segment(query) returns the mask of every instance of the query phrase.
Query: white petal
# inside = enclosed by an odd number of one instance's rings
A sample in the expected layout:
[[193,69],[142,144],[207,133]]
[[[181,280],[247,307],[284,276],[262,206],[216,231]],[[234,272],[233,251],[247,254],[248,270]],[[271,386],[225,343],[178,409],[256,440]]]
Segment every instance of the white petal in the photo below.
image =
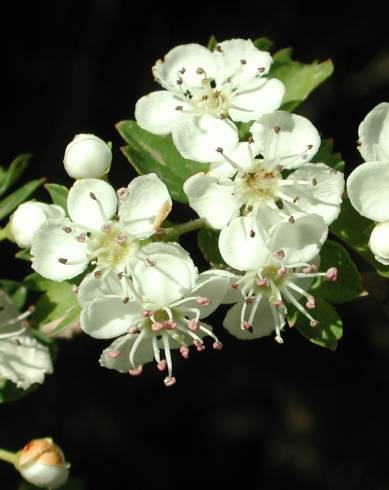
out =
[[136,177],[128,186],[128,198],[119,202],[119,217],[121,222],[126,228],[129,234],[137,238],[146,238],[153,234],[160,226],[171,210],[172,202],[169,192],[165,184],[159,179],[157,175],[152,173],[147,175]]
[[112,159],[112,152],[107,143],[98,137],[92,134],[77,134],[74,138],[66,147],[64,158],[64,163],[65,169],[69,176],[75,179],[90,178],[100,178],[109,172]]
[[231,178],[236,174],[237,170],[247,170],[251,168],[255,163],[255,155],[254,155],[250,144],[246,142],[240,142],[228,155],[224,153],[223,157],[227,157],[224,162],[214,163],[210,164],[210,173],[213,175],[217,175],[226,177]]
[[0,341],[5,338],[18,334],[22,333],[24,331],[24,327],[22,326],[20,321],[16,321],[16,318],[20,315],[16,307],[13,302],[9,297],[4,291],[0,290]]
[[51,358],[47,347],[43,345],[30,335],[26,333],[9,338],[0,340],[0,377],[6,378],[15,383],[18,388],[27,389],[33,384],[38,383],[43,383],[45,374],[53,372]]
[[[265,336],[270,335],[275,329],[274,319],[273,318],[267,297],[262,297],[259,304],[253,320],[253,332],[251,333],[241,328],[241,311],[244,303],[237,303],[228,311],[223,323],[224,326],[230,334],[242,340],[247,340],[256,339]],[[247,306],[246,314],[246,318],[248,318],[255,303]]]
[[131,301],[124,303],[121,297],[111,296],[98,297],[90,303],[82,311],[80,318],[81,327],[83,331],[94,338],[105,339],[113,338],[124,334],[128,331],[129,327],[135,326],[143,319],[141,315],[142,306],[136,301]]
[[282,188],[283,192],[293,198],[299,197],[298,201],[294,204],[284,202],[285,208],[292,214],[297,211],[312,214],[319,214],[329,226],[339,215],[342,196],[344,189],[344,174],[334,170],[322,163],[316,164],[305,164],[289,175],[288,180],[304,180],[312,183],[314,178],[317,185],[302,185],[298,184],[291,186],[286,186]]
[[204,218],[209,226],[216,229],[221,229],[227,225],[230,220],[239,214],[239,200],[234,194],[234,187],[232,182],[228,179],[208,174],[200,173],[189,178],[184,184],[184,191],[188,198],[189,204],[197,213],[202,218]]
[[184,158],[206,163],[213,162],[223,162],[224,160],[221,154],[216,150],[219,148],[223,149],[228,155],[238,143],[238,131],[235,125],[230,121],[226,119],[222,120],[218,118],[208,115],[198,115],[184,118],[175,128],[172,133],[173,139],[177,149]]
[[13,214],[10,219],[10,231],[13,238],[20,248],[30,248],[31,246],[33,236],[37,229],[50,218],[62,218],[65,216],[65,212],[62,207],[55,205],[50,205],[42,202],[34,201],[27,201],[20,205]]
[[[177,123],[184,117],[183,110],[190,110],[190,105],[185,102],[184,98],[167,91],[156,91],[144,96],[137,101],[135,108],[135,119],[140,127],[154,134],[161,135],[165,135],[169,134]],[[182,106],[182,110],[175,109]]]
[[188,88],[201,87],[204,74],[198,72],[199,67],[204,70],[208,78],[214,78],[217,70],[217,64],[215,59],[211,52],[206,48],[198,44],[187,44],[178,46],[174,48],[166,54],[163,60],[158,60],[152,69],[155,79],[165,88],[169,90],[178,91],[179,87],[176,80],[182,80],[182,85],[183,90]]
[[[62,220],[49,220],[36,231],[33,238],[31,250],[32,258],[32,268],[44,277],[57,281],[62,281],[76,276],[85,270],[88,263],[86,242],[80,242],[76,239],[77,231],[72,223],[68,219]],[[72,228],[72,233],[66,233],[63,228]],[[66,264],[59,262],[59,259],[66,259]]]
[[212,52],[218,61],[219,66],[219,70],[217,78],[218,84],[220,84],[231,78],[235,86],[245,82],[253,80],[258,76],[266,75],[269,71],[272,61],[270,53],[257,49],[251,40],[237,39],[233,39],[218,43],[218,49]]
[[375,256],[376,260],[388,266],[389,260],[389,221],[385,221],[376,225],[371,234],[369,242],[369,246],[371,250]]
[[[109,369],[114,369],[120,372],[124,373],[133,367],[130,364],[129,358],[132,347],[139,334],[127,334],[115,340],[108,348],[103,351],[99,361],[100,365]],[[142,366],[145,364],[154,360],[154,355],[152,345],[151,337],[146,337],[137,348],[134,358],[135,367]],[[110,356],[110,353],[115,353],[116,357]]]
[[179,244],[173,243],[152,243],[142,248],[139,255],[142,257],[134,261],[132,268],[134,285],[135,289],[145,302],[151,302],[160,307],[169,305],[182,298],[195,287],[198,271],[189,255]]
[[90,302],[96,298],[107,295],[121,296],[124,298],[125,296],[120,280],[115,272],[109,272],[109,274],[104,276],[104,278],[97,278],[92,274],[87,274],[80,284],[77,295],[78,301],[82,308],[85,308]]
[[104,181],[96,179],[84,179],[76,181],[70,189],[67,202],[67,206],[69,217],[76,223],[87,227],[91,229],[98,229],[110,220],[116,212],[117,206],[117,199],[115,190],[109,184]]
[[253,145],[258,153],[262,155],[265,159],[274,159],[285,168],[296,168],[302,164],[309,162],[317,152],[320,146],[320,137],[316,129],[309,120],[301,116],[283,111],[277,111],[260,117],[251,127],[250,130],[254,140]]
[[219,246],[221,254],[226,263],[235,268],[242,271],[253,270],[262,266],[267,257],[270,253],[266,245],[266,234],[259,228],[256,220],[252,217],[239,217],[232,220],[229,225],[221,231],[219,239]]
[[279,80],[271,78],[261,80],[249,85],[243,85],[242,87],[233,98],[231,103],[232,105],[229,110],[229,114],[232,120],[236,121],[247,122],[252,121],[267,113],[273,112],[280,107],[285,91],[285,85]]
[[327,237],[328,233],[328,228],[321,216],[315,215],[303,215],[295,218],[295,223],[285,221],[276,226],[268,245],[271,250],[275,252],[282,250],[285,254],[284,264],[306,263],[310,261],[319,254],[320,249]]
[[353,206],[361,215],[378,222],[382,222],[389,219],[389,197],[388,193],[389,185],[389,161],[387,162],[370,162],[359,165],[350,175],[347,181],[347,189],[348,195]]
[[[213,270],[209,270],[199,275],[196,287],[190,295],[193,296],[205,297],[211,300],[210,304],[206,306],[198,305],[195,301],[191,302],[185,303],[184,307],[190,307],[199,308],[200,312],[200,318],[205,318],[212,314],[219,306],[222,302],[226,294],[229,283],[229,277],[219,273],[219,271]],[[222,273],[225,271],[220,271]]]
[[378,105],[371,111],[367,115],[360,125],[359,128],[359,137],[360,143],[359,150],[366,162],[367,161],[384,161],[389,162],[389,103],[383,102]]

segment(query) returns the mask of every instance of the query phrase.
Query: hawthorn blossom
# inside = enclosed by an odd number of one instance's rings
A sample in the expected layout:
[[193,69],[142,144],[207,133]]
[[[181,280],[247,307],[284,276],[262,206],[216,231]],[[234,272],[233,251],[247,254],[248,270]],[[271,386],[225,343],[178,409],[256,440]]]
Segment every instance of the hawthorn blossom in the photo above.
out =
[[85,279],[79,290],[79,300],[83,308],[80,319],[82,329],[91,336],[100,339],[116,338],[110,346],[104,350],[100,359],[101,366],[135,376],[141,374],[144,364],[155,361],[158,369],[167,372],[164,382],[166,386],[172,386],[176,381],[173,372],[171,349],[178,349],[186,360],[189,355],[189,348],[192,344],[199,351],[205,350],[204,335],[213,339],[213,349],[220,350],[222,345],[209,326],[201,321],[218,307],[226,293],[229,279],[212,270],[199,274],[188,253],[178,243],[152,243],[141,249],[145,258],[138,258],[133,265],[132,278],[110,276],[110,285],[104,283],[105,293],[102,293],[100,284],[92,277]]
[[17,387],[25,390],[35,383],[43,383],[45,374],[52,373],[52,362],[48,348],[36,340],[27,329],[25,322],[32,310],[29,310],[22,314],[19,313],[9,297],[2,291],[0,291],[0,381],[6,379],[15,383]]
[[66,171],[69,176],[75,179],[90,178],[100,178],[109,172],[112,159],[112,152],[110,147],[100,138],[92,134],[77,134],[74,138],[66,147],[63,163]]
[[[94,274],[99,278],[113,270],[118,273],[128,273],[131,267],[131,261],[138,252],[145,240],[157,231],[171,209],[172,202],[166,186],[154,173],[135,178],[126,188],[119,189],[117,194],[110,184],[104,181],[96,179],[83,179],[75,182],[69,192],[67,203],[69,218],[59,219],[49,219],[34,235],[31,251],[32,257],[32,268],[44,277],[57,281],[62,281],[77,276],[86,269],[89,263],[95,266]],[[119,220],[113,219],[118,208]]]
[[[283,222],[276,226],[271,235],[264,234],[262,224],[252,217],[237,217],[220,234],[219,245],[221,254],[226,263],[241,273],[233,278],[230,283],[229,297],[225,298],[224,303],[235,303],[225,317],[224,326],[233,335],[241,339],[249,339],[258,338],[275,332],[275,340],[280,343],[284,342],[281,333],[285,324],[289,303],[309,320],[312,327],[316,327],[319,323],[310,312],[315,309],[315,298],[307,291],[314,277],[322,276],[331,281],[337,280],[337,268],[331,268],[325,273],[318,272],[318,253],[327,236],[328,229],[322,218],[316,215],[303,215],[295,218],[294,223]],[[302,297],[305,302],[305,308],[299,301]]]
[[347,181],[347,191],[352,205],[359,213],[377,223],[370,236],[369,246],[375,256],[376,260],[385,265],[389,265],[389,196],[388,192],[389,186],[389,103],[383,102],[370,111],[359,127],[359,150],[366,162],[358,166],[350,175]]
[[27,201],[18,206],[18,207],[12,215],[9,222],[9,226],[10,234],[12,238],[20,248],[30,248],[34,234],[39,228],[43,224],[49,219],[56,218],[63,218],[65,214],[64,210],[59,206],[36,201]]
[[163,60],[157,61],[152,70],[155,79],[165,90],[153,92],[143,97],[136,103],[135,118],[142,128],[154,134],[161,135],[171,134],[176,147],[183,157],[200,162],[222,161],[221,156],[213,151],[218,146],[223,147],[228,152],[233,149],[239,140],[237,127],[230,121],[248,122],[254,120],[261,115],[279,109],[285,90],[284,86],[280,80],[267,77],[272,63],[272,59],[270,53],[257,49],[251,40],[233,39],[218,44],[213,52],[197,43],[177,46],[168,53]]
[[316,129],[309,120],[301,116],[282,111],[277,111],[262,116],[250,127],[251,135],[249,142],[241,143],[229,154],[222,148],[214,148],[224,159],[224,164],[213,165],[209,173],[200,173],[190,177],[184,184],[184,190],[188,198],[190,206],[213,228],[222,229],[235,217],[259,212],[278,215],[280,219],[293,219],[293,213],[319,214],[328,225],[335,220],[340,211],[341,197],[344,187],[344,178],[342,173],[334,170],[323,163],[310,163],[320,146],[320,137]]

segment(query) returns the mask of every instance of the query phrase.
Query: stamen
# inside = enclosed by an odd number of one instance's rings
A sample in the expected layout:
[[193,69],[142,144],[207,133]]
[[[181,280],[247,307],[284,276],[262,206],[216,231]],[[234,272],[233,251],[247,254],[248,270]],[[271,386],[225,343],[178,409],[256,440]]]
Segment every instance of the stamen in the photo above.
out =
[[142,372],[143,370],[143,366],[141,365],[135,368],[129,369],[129,371],[128,371],[131,376],[139,376]]
[[[142,331],[135,340],[130,352],[129,359],[129,360],[134,372],[138,369],[143,367],[141,366],[136,367],[134,361],[134,357],[136,353],[137,349],[142,341],[146,333],[146,330],[142,330]],[[130,369],[130,374],[135,375],[141,374],[142,370],[142,369],[139,370],[141,371],[137,374],[132,374]]]
[[195,318],[196,319],[192,319],[188,320],[188,324],[187,325],[189,330],[193,331],[194,332],[198,331],[200,328],[200,324],[199,320]]
[[167,364],[168,372],[168,377],[172,379],[172,364],[170,348],[169,336],[164,332],[162,335],[162,339],[164,348],[165,356]]
[[167,366],[167,362],[166,359],[162,359],[164,360],[160,360],[157,364],[157,366],[158,370],[162,371],[166,370]]
[[208,306],[212,303],[211,302],[210,298],[198,296],[197,298],[196,296],[196,301],[199,305],[204,306]]
[[334,282],[337,280],[338,275],[338,271],[336,267],[332,267],[328,269],[325,274],[325,278],[327,281]]
[[179,350],[181,355],[184,359],[188,359],[189,357],[189,348],[186,346],[181,346]]
[[171,376],[167,376],[164,380],[164,383],[166,387],[170,387],[176,384],[176,378]]
[[196,348],[198,352],[201,352],[205,350],[205,346],[203,341],[200,339],[195,339],[194,341],[193,339],[193,344]]
[[72,232],[72,228],[68,226],[64,227],[63,226],[63,231],[66,233],[70,233]]
[[119,189],[118,188],[117,193],[118,199],[121,201],[123,201],[127,199],[129,194],[128,189],[124,187],[123,187]]

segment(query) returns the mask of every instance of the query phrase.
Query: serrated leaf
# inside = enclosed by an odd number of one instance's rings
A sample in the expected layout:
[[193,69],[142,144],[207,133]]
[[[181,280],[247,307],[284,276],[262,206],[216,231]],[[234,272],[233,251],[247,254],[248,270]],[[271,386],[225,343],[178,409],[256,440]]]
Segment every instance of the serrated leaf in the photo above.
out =
[[343,201],[340,214],[336,221],[330,226],[330,231],[353,250],[378,271],[378,273],[384,277],[389,277],[389,266],[386,266],[376,261],[368,246],[368,244],[371,232],[374,227],[374,222],[362,216],[353,208],[349,199],[345,198]]
[[10,297],[15,306],[19,311],[23,309],[25,305],[27,297],[27,289],[25,285],[20,282],[12,280],[6,279],[0,279],[0,286],[3,291]]
[[204,257],[213,267],[220,268],[228,268],[228,265],[224,261],[220,253],[218,243],[220,232],[215,230],[209,229],[203,229],[198,232],[197,239],[198,245]]
[[311,288],[312,294],[325,300],[331,303],[342,303],[350,301],[360,296],[365,292],[361,281],[361,277],[356,266],[351,259],[348,253],[343,246],[333,241],[328,240],[323,247],[320,254],[321,260],[320,269],[324,271],[334,266],[338,268],[338,278],[336,282],[329,282],[319,278],[314,282]]
[[33,154],[21,154],[14,159],[5,173],[4,176],[1,180],[0,191],[0,196],[2,196],[22,175],[26,169],[31,158]]
[[271,47],[273,46],[273,42],[269,39],[266,37],[259,37],[253,41],[254,45],[260,50],[265,51],[270,51]]
[[42,295],[38,300],[35,305],[36,310],[35,311],[31,318],[36,324],[41,324],[50,322],[58,319],[67,314],[73,307],[78,306],[78,303],[76,295],[73,291],[73,285],[66,281],[65,282],[57,283]]
[[309,321],[304,315],[299,314],[295,324],[295,326],[299,332],[311,342],[322,347],[325,347],[333,351],[336,350],[338,340],[342,337],[343,331],[343,324],[335,309],[328,303],[322,299],[318,298],[316,302],[316,308],[312,312],[313,317],[321,323],[315,327],[310,326]]
[[292,50],[288,48],[281,50],[274,54],[273,59],[274,61],[270,71],[270,76],[277,78],[283,82],[286,88],[286,93],[285,93],[281,109],[285,110],[292,111],[303,101],[308,97],[310,93],[314,90],[330,76],[333,72],[333,62],[329,60],[319,63],[317,60],[310,64],[306,64],[301,62],[292,60]]
[[53,203],[60,206],[67,212],[67,199],[69,191],[65,186],[57,184],[51,183],[45,184],[45,188],[49,193]]
[[0,202],[0,221],[9,215],[22,203],[38,188],[44,183],[45,179],[38,179],[29,182],[18,189],[1,201]]
[[344,162],[340,153],[334,153],[333,148],[334,144],[333,139],[326,139],[321,141],[321,145],[318,152],[312,160],[311,162],[324,163],[333,169],[342,172],[344,171],[345,162]]
[[57,286],[58,283],[49,279],[43,277],[35,272],[30,274],[24,278],[23,283],[29,290],[34,291],[47,291],[52,288]]
[[183,191],[183,184],[188,178],[196,173],[208,170],[208,166],[200,163],[185,159],[178,153],[172,140],[171,136],[158,136],[150,133],[140,128],[135,121],[129,120],[117,123],[116,127],[120,134],[128,145],[122,148],[122,151],[136,171],[141,175],[152,172],[156,173],[167,186],[174,200],[184,203],[188,202],[185,194]]

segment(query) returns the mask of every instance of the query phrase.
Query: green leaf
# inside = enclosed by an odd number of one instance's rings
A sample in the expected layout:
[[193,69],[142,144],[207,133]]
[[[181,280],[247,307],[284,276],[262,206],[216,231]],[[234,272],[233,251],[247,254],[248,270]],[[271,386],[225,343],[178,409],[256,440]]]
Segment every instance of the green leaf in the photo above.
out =
[[60,206],[67,212],[67,199],[69,191],[65,186],[57,184],[51,183],[45,184],[45,188],[49,193],[53,203]]
[[[81,479],[77,478],[70,477],[66,484],[60,487],[61,490],[85,490],[85,487],[86,488],[84,483]],[[26,481],[22,481],[19,485],[17,490],[35,490],[39,487],[37,487]]]
[[8,196],[0,202],[0,221],[6,217],[10,214],[34,192],[38,188],[44,183],[45,179],[44,178],[31,181],[21,187]]
[[28,249],[21,249],[15,254],[15,258],[26,261],[31,261],[32,257]]
[[211,35],[209,39],[207,44],[207,48],[211,51],[213,51],[216,47],[218,43],[218,42],[215,36],[213,35]]
[[31,154],[21,154],[14,159],[5,173],[4,177],[1,182],[0,189],[0,197],[19,179],[26,169],[30,160],[32,156]]
[[329,60],[319,63],[317,60],[310,64],[305,64],[291,59],[292,50],[288,48],[281,50],[274,54],[273,59],[274,61],[270,71],[270,75],[282,81],[286,87],[286,91],[281,109],[285,110],[292,111],[303,101],[308,97],[310,93],[329,77],[333,72],[333,62]]
[[23,309],[25,305],[27,297],[27,287],[20,282],[12,280],[6,279],[0,279],[0,286],[3,291],[10,297],[16,307],[19,311]]
[[4,380],[0,380],[0,403],[4,403],[16,400],[24,397],[28,395],[39,387],[39,385],[34,385],[29,388],[25,390],[21,388],[17,388],[15,384],[8,380],[2,379]]
[[273,42],[269,39],[266,37],[259,37],[253,41],[255,46],[260,50],[265,51],[270,51],[271,47],[273,46]]
[[27,288],[32,291],[47,291],[52,288],[57,286],[59,283],[48,279],[35,272],[30,274],[24,278],[23,283]]
[[35,305],[36,310],[30,319],[37,324],[47,323],[60,318],[68,314],[71,309],[78,305],[76,294],[73,291],[73,286],[69,282],[66,281],[57,283],[42,295],[38,300]]
[[345,198],[343,201],[340,214],[336,221],[330,226],[330,231],[338,238],[345,243],[365,260],[369,264],[378,271],[379,274],[385,277],[389,277],[389,266],[386,266],[376,261],[368,246],[368,242],[370,237],[371,232],[375,225],[372,221],[362,216],[353,208],[349,199]]
[[188,202],[185,194],[183,191],[183,184],[189,177],[196,173],[208,170],[208,165],[201,164],[190,160],[184,159],[177,151],[170,136],[160,136],[154,135],[140,128],[135,121],[129,120],[117,123],[116,127],[120,134],[129,146],[121,148],[124,154],[137,172],[141,175],[152,172],[156,173],[167,186],[173,198],[177,201],[184,203]]
[[357,268],[351,259],[348,253],[343,246],[333,241],[328,240],[323,247],[320,254],[321,260],[320,269],[324,271],[334,266],[338,268],[338,278],[336,282],[329,282],[319,278],[314,282],[311,288],[312,294],[325,300],[332,303],[343,303],[354,299],[364,294],[366,294],[362,285],[361,278]]
[[220,254],[218,243],[220,232],[215,230],[209,229],[203,229],[199,231],[197,237],[198,245],[204,257],[213,267],[220,268],[228,268],[228,265],[224,261]]
[[53,331],[49,333],[49,337],[54,337],[69,326],[76,320],[79,318],[81,312],[81,308],[78,304],[74,306],[69,310],[68,310],[61,322],[57,325]]
[[344,162],[340,153],[334,153],[333,148],[334,144],[333,139],[326,139],[321,141],[321,145],[318,152],[312,160],[311,162],[324,163],[333,169],[342,172],[344,171],[345,162]]
[[316,327],[311,327],[308,318],[299,314],[295,325],[298,331],[311,342],[322,347],[325,347],[333,351],[336,350],[338,340],[342,337],[343,331],[343,324],[335,309],[327,302],[318,298],[316,302],[316,307],[313,311],[313,316],[321,323]]

